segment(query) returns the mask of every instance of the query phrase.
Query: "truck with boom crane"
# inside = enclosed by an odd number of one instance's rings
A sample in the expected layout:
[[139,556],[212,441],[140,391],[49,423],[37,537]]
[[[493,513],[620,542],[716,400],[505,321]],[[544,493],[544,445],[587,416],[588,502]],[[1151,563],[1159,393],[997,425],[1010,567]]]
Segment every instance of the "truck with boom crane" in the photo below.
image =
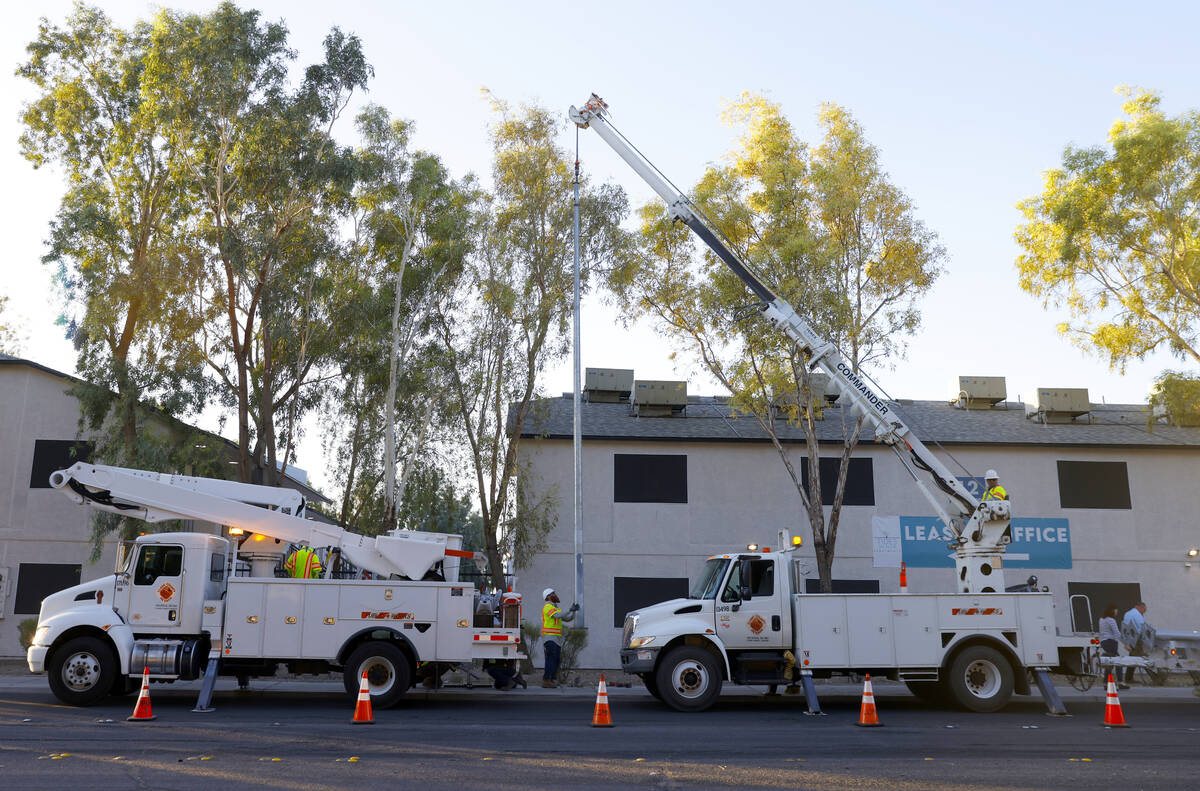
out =
[[[153,682],[204,679],[197,710],[207,710],[217,674],[240,678],[273,674],[280,665],[295,673],[342,672],[347,693],[355,694],[365,673],[373,704],[384,709],[396,703],[422,674],[435,682],[449,667],[477,661],[512,662],[519,660],[521,598],[519,594],[482,595],[472,583],[460,580],[460,563],[469,557],[483,568],[484,556],[462,549],[461,535],[399,530],[375,537],[354,534],[337,526],[305,518],[304,496],[289,489],[83,463],[52,473],[51,486],[82,505],[152,523],[170,520],[199,520],[228,527],[229,536],[195,532],[169,532],[138,536],[115,573],[45,597],[26,662],[33,673],[47,672],[51,691],[66,704],[89,705],[112,693],[130,692],[146,668]],[[328,549],[373,579],[334,579],[327,561],[323,579],[275,578],[274,571],[282,554],[291,545]],[[249,577],[235,573],[248,565]]]
[[915,694],[927,700],[951,700],[974,712],[1002,709],[1014,692],[1028,694],[1035,680],[1052,712],[1063,707],[1049,680],[1049,672],[1078,673],[1087,652],[1094,652],[1091,639],[1057,634],[1052,594],[1044,590],[1009,590],[1004,586],[1003,557],[1011,538],[1009,500],[978,500],[908,427],[892,403],[826,339],[753,271],[701,211],[610,123],[605,102],[594,93],[583,106],[570,108],[570,118],[578,127],[593,129],[663,200],[672,219],[686,224],[741,280],[758,300],[757,309],[769,325],[784,332],[801,350],[809,370],[827,375],[826,396],[836,397],[841,408],[865,421],[864,434],[889,447],[954,537],[947,548],[955,558],[957,591],[937,594],[806,594],[791,537],[779,535],[785,545],[773,553],[751,545],[746,552],[709,557],[689,597],[638,609],[626,615],[620,653],[622,669],[640,676],[651,694],[680,711],[703,711],[715,702],[723,681],[760,685],[803,684],[812,710],[817,705],[811,679],[842,674],[872,673],[904,681]]

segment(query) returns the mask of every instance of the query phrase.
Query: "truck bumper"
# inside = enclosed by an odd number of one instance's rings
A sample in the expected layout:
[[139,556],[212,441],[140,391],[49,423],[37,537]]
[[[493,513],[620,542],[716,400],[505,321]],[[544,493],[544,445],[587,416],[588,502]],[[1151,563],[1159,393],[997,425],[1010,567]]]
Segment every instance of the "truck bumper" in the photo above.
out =
[[29,668],[32,673],[40,673],[45,672],[45,660],[50,648],[49,646],[43,646],[33,645],[28,648],[27,653],[27,663]]
[[658,648],[639,648],[637,649],[624,649],[620,651],[622,670],[627,673],[636,674],[653,672],[658,653]]

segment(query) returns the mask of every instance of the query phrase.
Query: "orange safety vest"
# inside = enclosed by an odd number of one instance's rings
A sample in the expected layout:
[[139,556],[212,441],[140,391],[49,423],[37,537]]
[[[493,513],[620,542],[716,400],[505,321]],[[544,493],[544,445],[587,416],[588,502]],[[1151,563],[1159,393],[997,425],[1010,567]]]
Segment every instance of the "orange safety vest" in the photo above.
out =
[[562,633],[561,619],[560,618],[561,610],[552,602],[548,601],[544,603],[543,614],[542,633],[543,637],[559,637]]
[[322,570],[322,566],[315,552],[311,548],[301,547],[292,553],[286,562],[284,567],[291,577],[299,579],[310,578],[317,578]]

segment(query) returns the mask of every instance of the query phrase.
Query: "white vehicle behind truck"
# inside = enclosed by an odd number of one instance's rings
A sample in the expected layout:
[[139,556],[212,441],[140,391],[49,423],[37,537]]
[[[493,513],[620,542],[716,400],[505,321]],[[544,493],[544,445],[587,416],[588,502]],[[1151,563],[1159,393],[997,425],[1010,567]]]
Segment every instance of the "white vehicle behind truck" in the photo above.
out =
[[[206,678],[199,708],[205,709],[217,674],[247,678],[273,674],[280,665],[295,673],[342,672],[347,693],[356,693],[365,671],[374,706],[391,707],[417,680],[418,671],[435,679],[450,667],[480,660],[519,661],[521,597],[511,592],[495,598],[496,608],[469,583],[458,580],[461,559],[477,556],[461,549],[462,536],[401,530],[375,539],[302,518],[303,498],[291,490],[80,463],[51,475],[51,486],[84,504],[152,522],[174,519],[199,519],[230,527],[243,535],[240,557],[250,560],[252,577],[233,576],[240,562],[236,539],[202,533],[162,533],[139,536],[117,573],[58,592],[44,599],[27,661],[31,672],[47,672],[52,692],[66,704],[89,705],[112,693],[129,692],[146,667],[152,680],[164,682]],[[357,566],[382,578],[363,580],[274,578],[275,559],[291,543],[333,548]]]

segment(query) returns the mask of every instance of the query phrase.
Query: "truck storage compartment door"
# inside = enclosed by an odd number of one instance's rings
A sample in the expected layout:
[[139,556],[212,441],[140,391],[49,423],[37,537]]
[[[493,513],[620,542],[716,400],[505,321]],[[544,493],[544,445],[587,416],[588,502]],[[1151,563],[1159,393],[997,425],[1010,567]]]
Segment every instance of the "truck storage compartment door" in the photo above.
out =
[[798,594],[792,598],[797,644],[797,660],[802,668],[846,668],[849,663],[849,648],[846,625],[845,596],[829,594]]
[[850,667],[891,667],[896,659],[891,624],[891,597],[868,594],[846,595],[846,619],[849,626],[849,651]]
[[438,589],[437,619],[435,625],[437,659],[444,661],[470,661],[472,654],[474,588],[470,586],[454,585]]
[[350,634],[338,626],[339,591],[342,585],[334,582],[312,581],[304,585],[304,603],[302,623],[301,651],[299,655],[303,658],[329,659],[334,657],[341,645],[343,638]]
[[937,627],[937,602],[935,597],[909,594],[891,597],[892,628],[895,645],[896,665],[901,668],[933,668],[939,665],[942,652],[940,646],[940,631]]
[[277,580],[266,584],[265,624],[263,630],[263,656],[271,658],[292,658],[300,656],[302,628],[301,624],[304,602],[304,590],[308,583],[302,580]]
[[227,593],[225,627],[222,643],[222,656],[234,658],[243,657],[257,658],[262,656],[262,634],[264,610],[264,582],[246,582],[230,579]]

